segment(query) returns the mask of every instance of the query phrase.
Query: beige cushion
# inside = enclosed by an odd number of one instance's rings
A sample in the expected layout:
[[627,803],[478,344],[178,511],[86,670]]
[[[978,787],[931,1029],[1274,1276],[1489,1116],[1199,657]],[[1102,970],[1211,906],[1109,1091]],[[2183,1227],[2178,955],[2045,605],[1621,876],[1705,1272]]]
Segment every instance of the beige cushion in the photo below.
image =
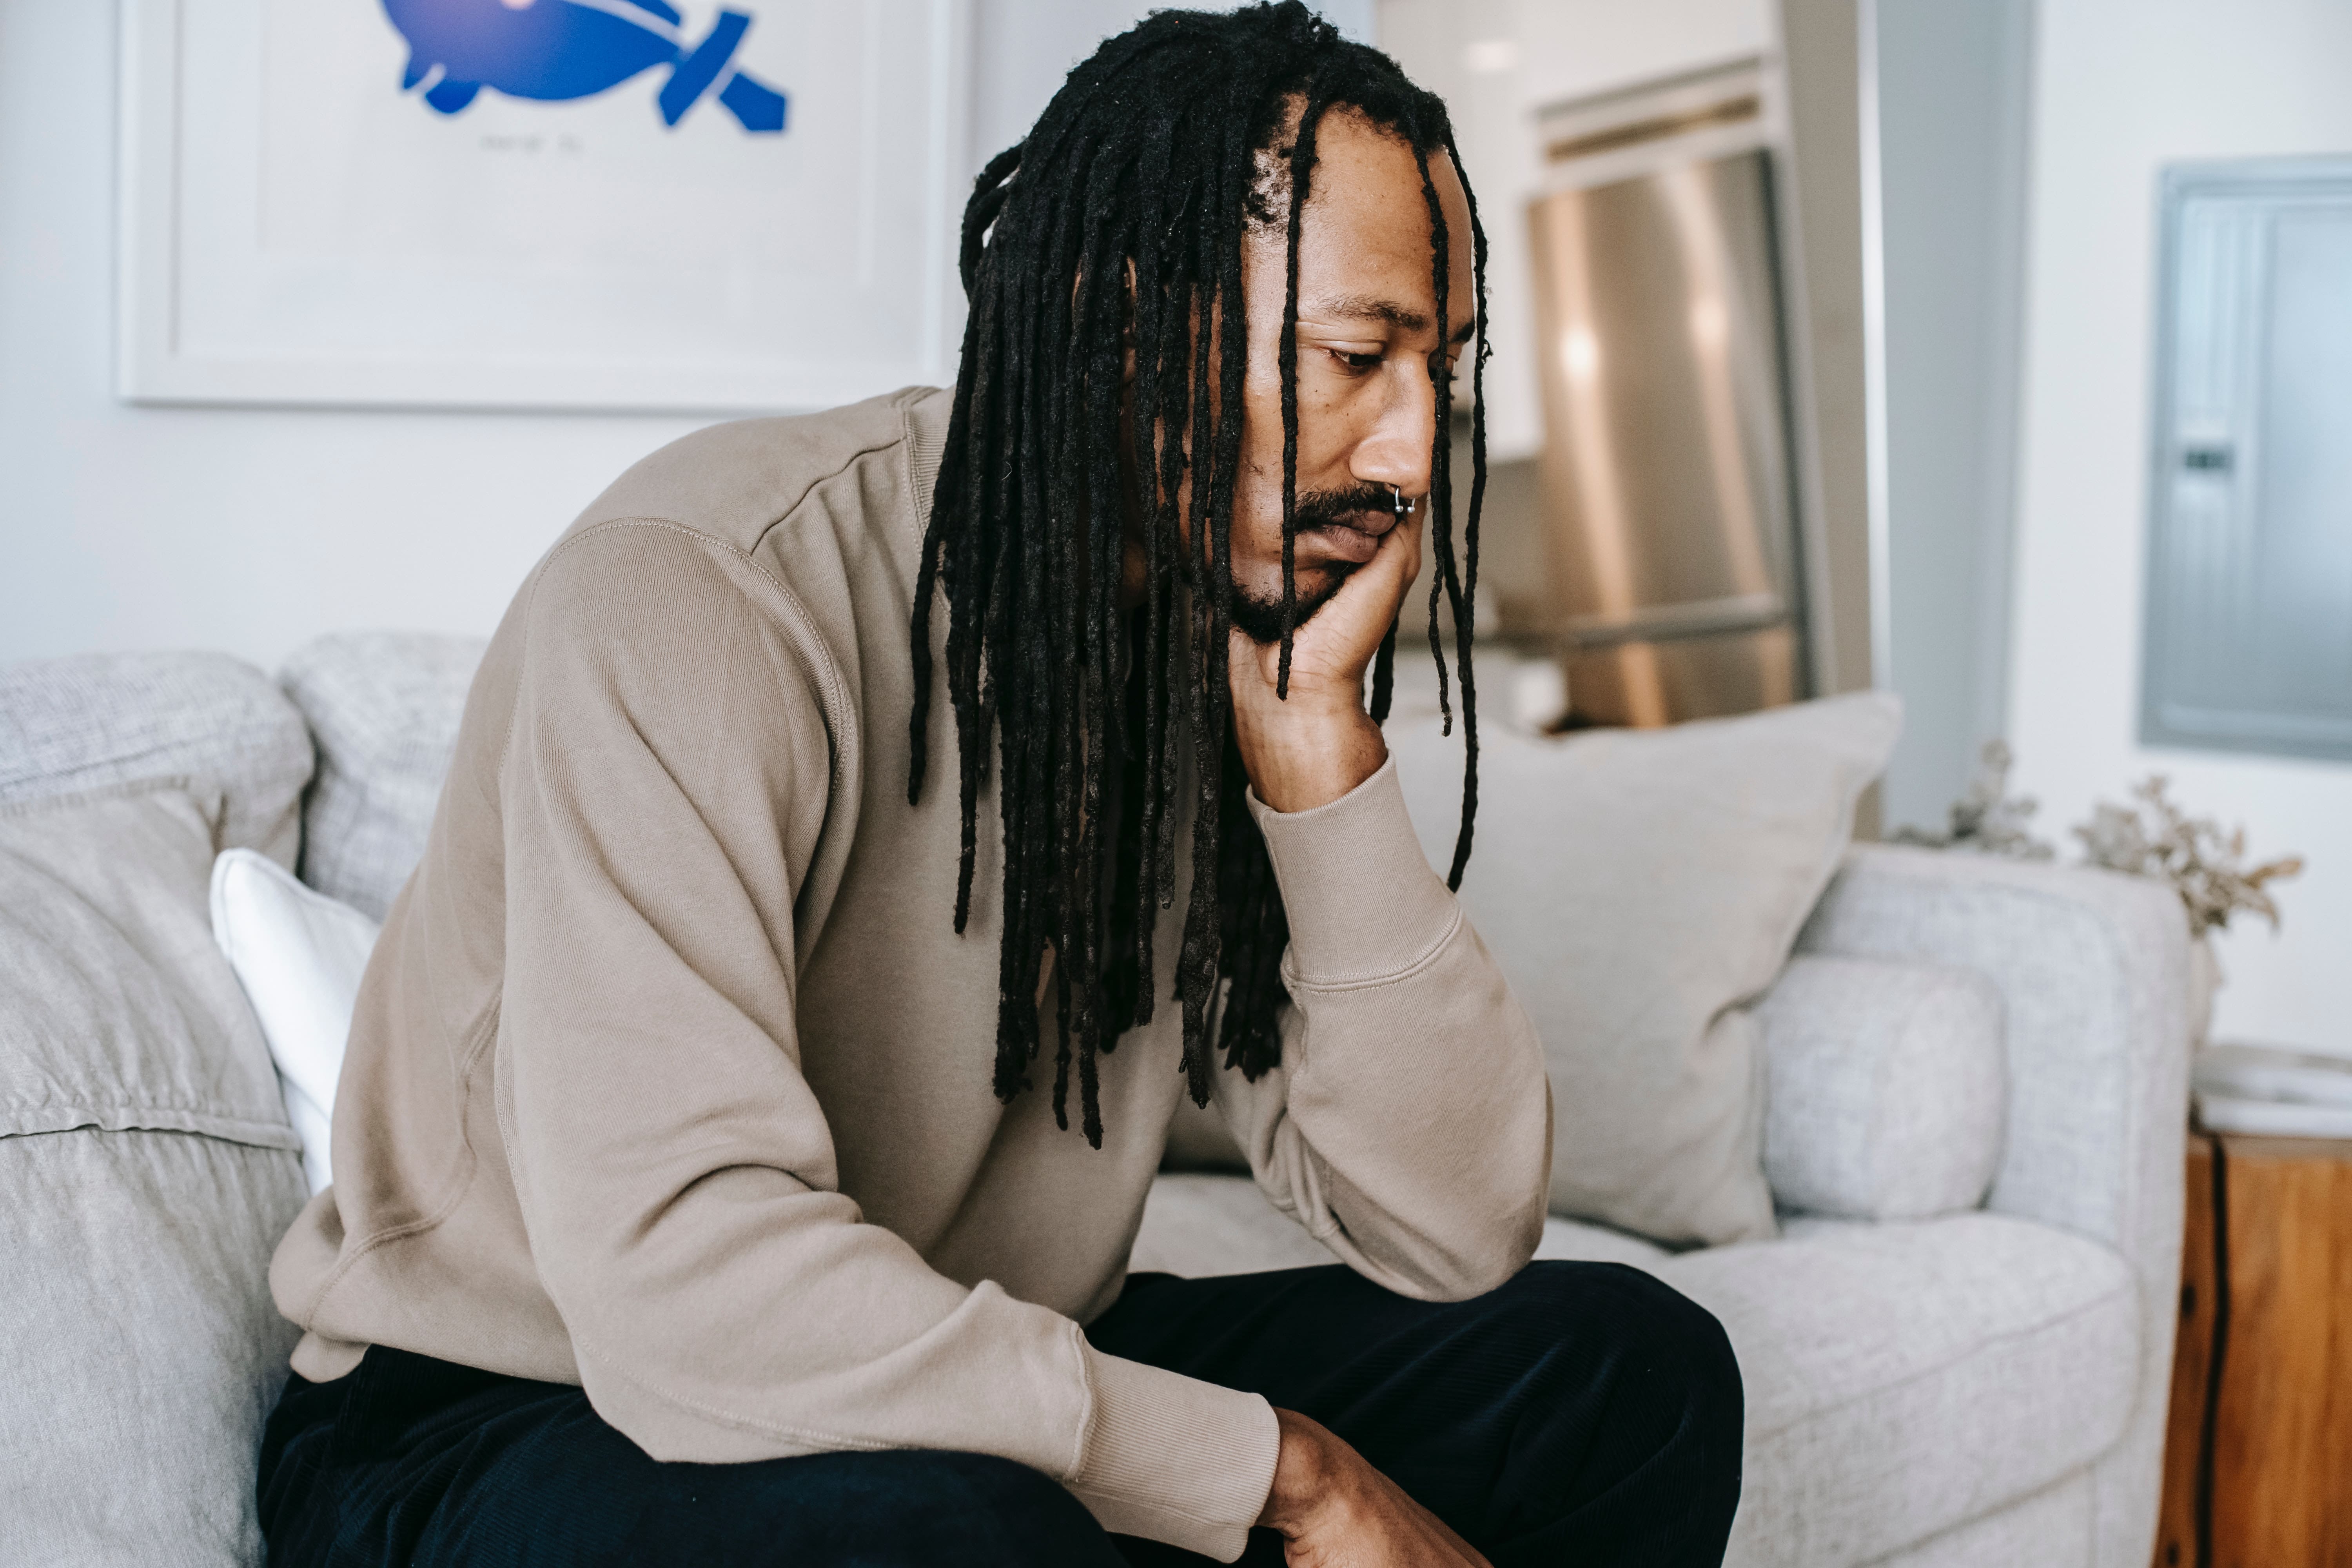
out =
[[[1765,1072],[1756,1020],[1743,1008],[1771,984],[1847,845],[1856,799],[1882,770],[1900,730],[1900,707],[1891,696],[1865,693],[1674,729],[1540,739],[1490,728],[1482,736],[1476,847],[1460,893],[1470,919],[1498,960],[1547,1047],[1556,1109],[1551,1208],[1673,1243],[1719,1243],[1775,1234],[1773,1205],[1761,1167]],[[1389,737],[1414,820],[1434,865],[1448,864],[1461,794],[1461,744],[1425,716],[1398,717]]]
[[266,1049],[228,965],[213,944],[205,899],[219,832],[220,800],[160,781],[0,808],[0,1344],[9,1348],[0,1389],[0,1563],[239,1564],[260,1561],[252,1489],[261,1423],[284,1375],[294,1333],[272,1308],[265,1279],[271,1248],[304,1199],[298,1142],[287,1122]]

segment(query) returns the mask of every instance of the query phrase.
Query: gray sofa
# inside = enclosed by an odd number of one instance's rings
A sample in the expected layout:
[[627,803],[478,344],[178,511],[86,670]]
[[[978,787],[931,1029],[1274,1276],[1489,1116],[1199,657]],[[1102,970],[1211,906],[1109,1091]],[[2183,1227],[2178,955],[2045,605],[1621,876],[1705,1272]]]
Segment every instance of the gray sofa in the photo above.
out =
[[[1741,1565],[2034,1564],[2143,1568],[2152,1546],[2178,1282],[2187,1044],[2185,929],[2168,892],[2106,873],[1859,846],[1811,914],[1784,978],[1759,1005],[1771,1074],[1767,1168],[1784,1212],[1780,1239],[1676,1253],[1593,1224],[1551,1219],[1540,1257],[1619,1260],[1654,1272],[1716,1312],[1738,1350],[1748,1393],[1747,1482],[1728,1561]],[[13,1386],[0,1396],[0,1558],[45,1539],[49,1560],[215,1563],[258,1559],[248,1500],[252,1448],[289,1338],[261,1294],[268,1243],[302,1195],[291,1137],[203,1133],[118,1110],[68,1128],[10,1112],[22,1085],[1,1085],[0,1194],[48,1206],[0,1240],[0,1342],[8,1344]],[[0,806],[155,773],[216,779],[229,802],[219,842],[251,844],[295,863],[310,884],[379,918],[419,853],[478,643],[380,633],[325,639],[299,653],[276,682],[218,655],[94,657],[0,668]],[[1980,1207],[1917,1220],[1831,1219],[1805,1213],[1808,1173],[1826,1155],[1877,1163],[1893,1189],[1939,1148],[1938,1106],[1888,1086],[1932,1082],[1942,1029],[1997,1029],[2006,1074],[1990,1187]],[[1318,1243],[1263,1201],[1245,1174],[1171,1169],[1153,1191],[1133,1266],[1202,1274],[1328,1261]],[[118,1508],[59,1498],[89,1484],[205,1489],[187,1507],[205,1541],[142,1543]],[[175,1206],[170,1185],[191,1138],[256,1166],[233,1221]],[[194,1337],[142,1312],[184,1311],[170,1287],[141,1281],[171,1267],[212,1291],[210,1328]],[[74,1300],[94,1295],[117,1304],[110,1352],[65,1351]],[[152,1139],[182,1141],[89,1203],[90,1160],[130,1160]],[[44,1415],[61,1402],[126,1407],[95,1427]],[[213,1400],[211,1437],[173,1437],[189,1399]],[[183,1267],[194,1226],[211,1262]],[[52,1521],[47,1538],[20,1521],[28,1508]]]

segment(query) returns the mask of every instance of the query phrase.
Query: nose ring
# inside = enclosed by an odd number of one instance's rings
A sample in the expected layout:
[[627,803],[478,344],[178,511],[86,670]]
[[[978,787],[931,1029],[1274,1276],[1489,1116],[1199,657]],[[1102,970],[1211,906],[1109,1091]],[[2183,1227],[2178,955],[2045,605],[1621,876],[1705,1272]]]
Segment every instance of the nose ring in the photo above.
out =
[[1399,489],[1391,486],[1395,514],[1402,519],[1411,511],[1412,503],[1403,498]]

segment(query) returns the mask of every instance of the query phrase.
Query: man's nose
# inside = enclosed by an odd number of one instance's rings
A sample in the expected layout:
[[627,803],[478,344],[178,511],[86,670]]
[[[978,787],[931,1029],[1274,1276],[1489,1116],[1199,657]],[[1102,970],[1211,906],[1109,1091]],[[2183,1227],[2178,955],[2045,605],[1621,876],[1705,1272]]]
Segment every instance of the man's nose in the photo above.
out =
[[[1399,363],[1391,379],[1392,390],[1375,424],[1357,447],[1350,467],[1357,479],[1402,495],[1409,504],[1426,492],[1430,485],[1433,439],[1435,434],[1435,390],[1419,364]],[[1382,529],[1400,520],[1391,509]]]

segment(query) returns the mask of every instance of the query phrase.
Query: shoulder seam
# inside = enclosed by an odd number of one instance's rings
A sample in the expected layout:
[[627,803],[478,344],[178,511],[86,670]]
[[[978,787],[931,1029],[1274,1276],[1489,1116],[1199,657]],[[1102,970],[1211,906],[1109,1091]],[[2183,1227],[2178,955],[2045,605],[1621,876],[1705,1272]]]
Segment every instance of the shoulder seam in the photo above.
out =
[[[907,429],[902,409],[896,422],[898,431],[897,438],[878,441],[853,451],[838,467],[812,478],[752,540],[750,549],[756,552],[775,530],[790,521],[815,489],[847,472],[859,462],[877,453],[904,448],[907,443]],[[605,521],[674,521],[630,518]],[[737,548],[722,541],[713,541],[732,552]],[[698,531],[688,527],[686,531]]]

